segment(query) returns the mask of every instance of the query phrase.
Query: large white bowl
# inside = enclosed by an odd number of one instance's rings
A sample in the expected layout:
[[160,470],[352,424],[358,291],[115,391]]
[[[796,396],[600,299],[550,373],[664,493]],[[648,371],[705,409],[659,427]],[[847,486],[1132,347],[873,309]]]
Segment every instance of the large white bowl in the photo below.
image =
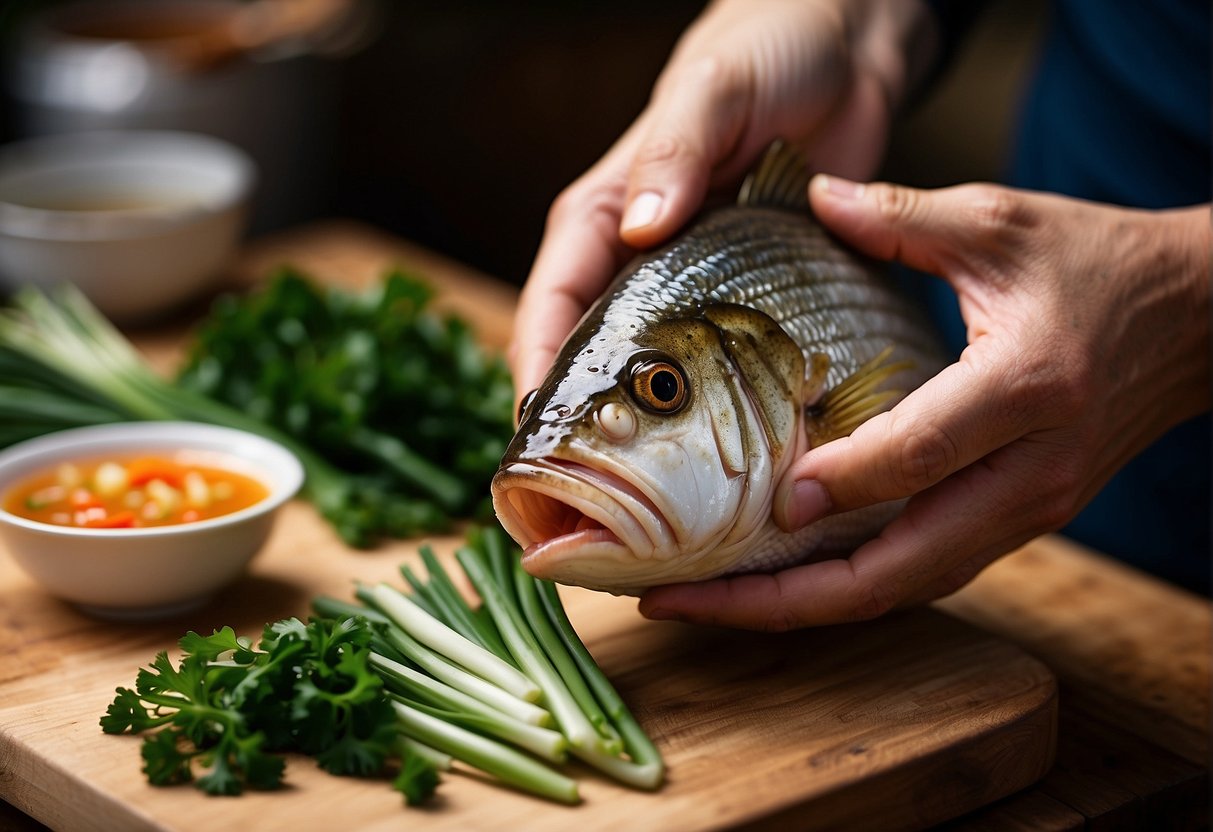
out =
[[227,457],[231,468],[261,481],[270,491],[266,498],[243,510],[198,522],[159,527],[119,529],[93,529],[55,526],[22,518],[0,508],[0,540],[21,568],[53,595],[77,605],[85,611],[106,618],[150,618],[179,613],[205,604],[216,592],[239,577],[269,535],[278,509],[300,489],[304,473],[298,459],[282,446],[254,434],[205,424],[182,422],[145,422],[104,425],[63,431],[19,443],[0,452],[0,494],[5,494],[28,476],[62,462],[116,455],[167,453],[183,449],[218,453]]
[[63,282],[75,283],[105,315],[120,322],[138,322],[187,301],[215,283],[239,242],[255,177],[253,163],[240,149],[216,139],[192,133],[165,131],[108,131],[55,135],[0,147],[0,284],[12,290],[27,283],[45,286]]

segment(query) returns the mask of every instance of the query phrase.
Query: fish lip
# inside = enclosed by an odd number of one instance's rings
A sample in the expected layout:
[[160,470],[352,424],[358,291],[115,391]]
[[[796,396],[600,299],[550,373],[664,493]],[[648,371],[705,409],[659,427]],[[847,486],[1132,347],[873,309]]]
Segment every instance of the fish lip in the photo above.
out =
[[599,587],[585,573],[585,568],[591,557],[596,563],[629,561],[630,550],[607,528],[582,530],[528,546],[523,552],[520,563],[527,573],[540,579]]
[[[503,466],[494,479],[492,486],[493,498],[499,521],[524,548],[522,564],[529,573],[538,577],[557,578],[581,555],[621,562],[649,559],[670,538],[670,526],[663,512],[643,491],[606,466],[590,465],[583,461],[554,457],[514,461]],[[554,535],[526,514],[511,495],[517,490],[528,492],[546,501],[538,508],[566,507],[601,525],[597,527],[577,529]]]

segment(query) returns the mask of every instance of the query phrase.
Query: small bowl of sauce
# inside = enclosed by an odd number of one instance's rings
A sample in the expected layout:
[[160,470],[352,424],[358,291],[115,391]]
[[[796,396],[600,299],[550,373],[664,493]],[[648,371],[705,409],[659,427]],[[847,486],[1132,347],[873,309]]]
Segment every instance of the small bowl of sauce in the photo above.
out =
[[279,445],[254,434],[198,423],[153,422],[104,425],[60,432],[20,443],[0,452],[0,544],[27,574],[52,594],[98,617],[140,619],[176,614],[205,604],[216,592],[240,577],[270,535],[277,512],[301,487],[304,473],[296,457]]

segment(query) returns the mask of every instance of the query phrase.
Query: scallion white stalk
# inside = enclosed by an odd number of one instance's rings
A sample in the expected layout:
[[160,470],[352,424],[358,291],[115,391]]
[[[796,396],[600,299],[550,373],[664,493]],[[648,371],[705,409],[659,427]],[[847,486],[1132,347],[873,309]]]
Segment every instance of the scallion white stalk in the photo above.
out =
[[656,789],[662,784],[664,777],[664,765],[659,762],[638,763],[594,748],[574,748],[570,752],[578,758],[615,779],[631,786],[648,790]]
[[407,737],[401,737],[400,742],[403,749],[419,757],[442,772],[451,770],[453,760],[452,756],[414,739]]
[[545,655],[523,618],[521,613],[511,602],[473,550],[465,548],[456,552],[457,558],[490,612],[504,641],[523,669],[542,689],[545,703],[568,740],[571,748],[602,748],[603,742]]
[[399,628],[393,627],[386,631],[385,638],[389,644],[427,673],[478,700],[522,722],[543,727],[551,725],[553,720],[549,711],[536,704],[522,700],[446,659],[422,645]]
[[402,732],[407,736],[433,747],[518,788],[564,803],[577,804],[580,799],[576,782],[521,752],[495,741],[432,716],[398,701],[393,703]]
[[475,721],[472,727],[479,728],[499,738],[513,743],[553,762],[563,762],[567,757],[567,740],[559,732],[522,722],[483,703],[439,681],[379,654],[373,652],[370,658],[371,666],[388,680],[389,688],[397,688],[410,699],[427,700],[435,706],[454,715],[459,714],[470,716]]
[[664,764],[660,752],[640,725],[580,639],[567,616],[555,585],[549,582],[537,581],[536,585],[540,598],[553,626],[581,671],[587,683],[621,735],[627,752],[635,764],[655,767],[658,785],[664,774]]
[[522,700],[532,702],[538,700],[543,691],[534,681],[481,646],[472,642],[422,610],[401,592],[386,584],[379,584],[369,590],[378,608],[415,639]]

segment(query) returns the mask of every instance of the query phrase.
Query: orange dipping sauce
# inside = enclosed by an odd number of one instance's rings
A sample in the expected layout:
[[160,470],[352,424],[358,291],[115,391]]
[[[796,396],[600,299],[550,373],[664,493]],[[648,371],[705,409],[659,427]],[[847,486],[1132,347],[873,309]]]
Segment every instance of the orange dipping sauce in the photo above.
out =
[[30,477],[4,495],[3,509],[16,516],[52,525],[83,528],[143,528],[195,522],[228,514],[247,508],[268,496],[268,488],[258,480],[241,473],[188,460],[157,456],[139,456],[65,463]]

